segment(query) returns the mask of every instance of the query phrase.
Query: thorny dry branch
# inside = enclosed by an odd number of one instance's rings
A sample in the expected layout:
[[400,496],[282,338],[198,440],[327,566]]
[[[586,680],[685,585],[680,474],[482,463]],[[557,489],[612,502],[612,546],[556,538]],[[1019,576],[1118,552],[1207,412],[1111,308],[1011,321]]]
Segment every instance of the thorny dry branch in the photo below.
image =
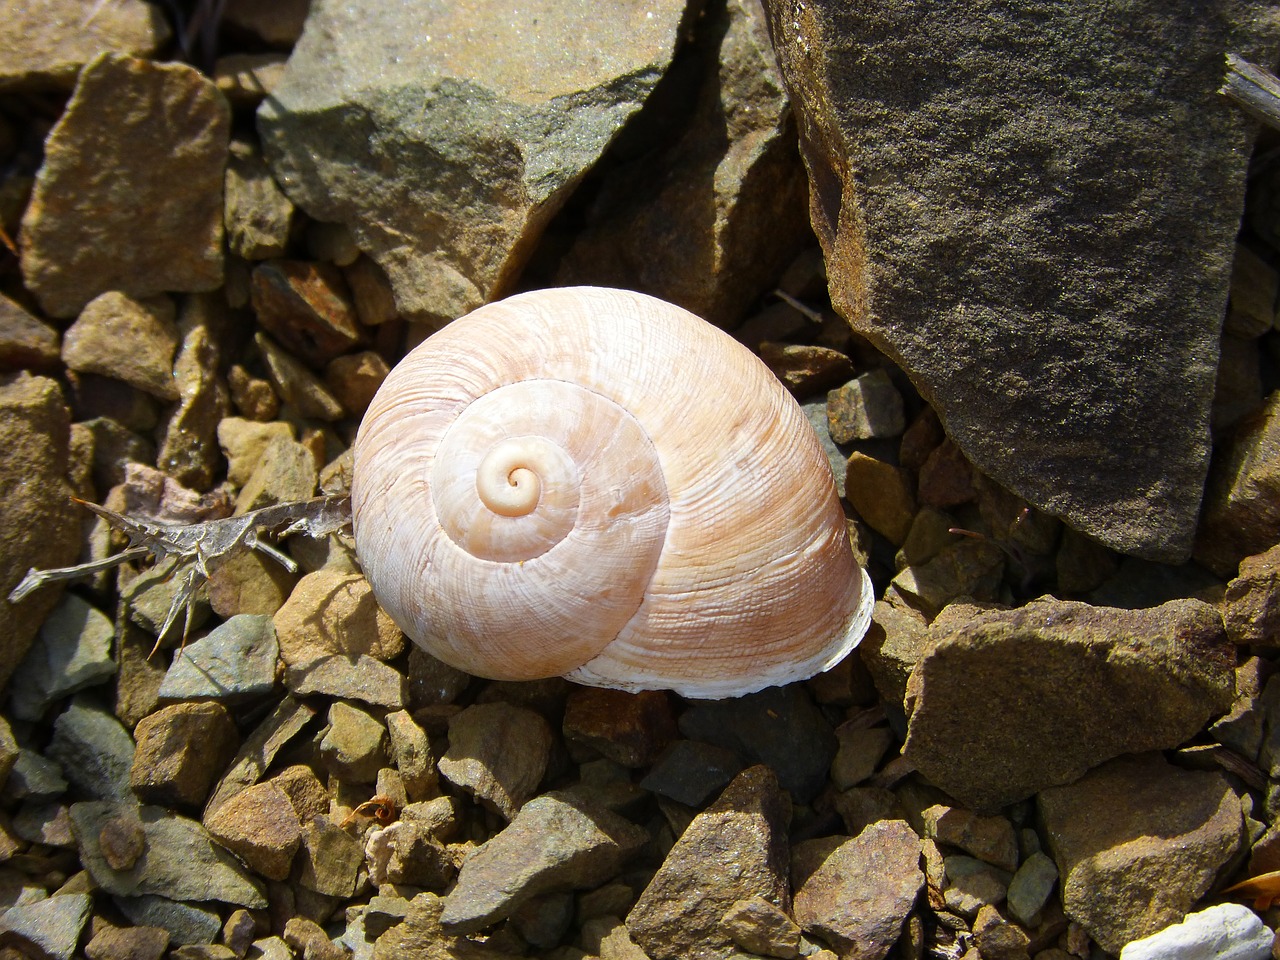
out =
[[188,634],[196,593],[219,561],[242,549],[256,550],[296,573],[297,564],[263,537],[285,538],[302,532],[318,539],[340,530],[351,523],[350,497],[339,495],[277,504],[232,517],[188,524],[178,524],[125,516],[95,504],[76,499],[83,506],[129,537],[129,545],[123,551],[92,562],[46,570],[31,569],[7,598],[13,604],[47,583],[81,578],[149,555],[157,565],[172,560],[168,576],[181,578],[156,640],[157,649],[180,614],[184,611],[183,642]]

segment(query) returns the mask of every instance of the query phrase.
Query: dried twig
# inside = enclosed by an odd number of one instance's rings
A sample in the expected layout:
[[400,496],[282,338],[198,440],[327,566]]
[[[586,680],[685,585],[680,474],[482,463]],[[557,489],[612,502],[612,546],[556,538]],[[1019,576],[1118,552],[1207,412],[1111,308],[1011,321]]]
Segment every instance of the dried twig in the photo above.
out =
[[1231,100],[1245,112],[1256,119],[1276,129],[1280,129],[1280,78],[1234,53],[1226,55],[1227,74],[1218,92]]
[[244,548],[267,555],[293,573],[298,569],[293,560],[265,540],[264,536],[286,537],[300,532],[321,538],[350,524],[350,502],[347,496],[331,496],[274,505],[233,517],[190,524],[178,524],[128,517],[86,501],[75,500],[130,538],[129,546],[119,553],[97,561],[44,571],[32,569],[7,597],[13,604],[47,583],[76,579],[149,555],[158,564],[171,559],[170,575],[181,579],[156,640],[157,649],[181,613],[185,613],[182,640],[186,640],[197,590],[210,576],[210,566]]

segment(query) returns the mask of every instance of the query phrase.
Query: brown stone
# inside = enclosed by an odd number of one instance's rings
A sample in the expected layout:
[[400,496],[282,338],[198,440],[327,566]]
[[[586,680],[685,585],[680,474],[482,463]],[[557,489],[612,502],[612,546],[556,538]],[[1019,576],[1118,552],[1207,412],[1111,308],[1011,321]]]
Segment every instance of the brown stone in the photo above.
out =
[[43,371],[55,371],[61,359],[60,335],[54,327],[33,316],[17,303],[4,296],[0,296],[0,370],[29,369]]
[[362,416],[389,372],[388,366],[379,354],[371,351],[365,351],[336,358],[327,365],[324,376],[326,384],[350,415],[358,418]]
[[974,487],[972,467],[957,445],[948,439],[933,450],[920,468],[918,494],[920,503],[942,509],[949,509],[971,501],[976,497],[976,491]]
[[289,874],[293,858],[301,843],[302,831],[298,815],[288,795],[275,782],[265,782],[248,787],[206,816],[205,825],[212,837],[220,844],[238,856],[256,872],[269,879],[284,880]]
[[661,751],[678,736],[676,721],[668,694],[662,691],[648,691],[633,693],[607,689],[583,687],[572,691],[565,705],[563,731],[568,741],[586,744],[604,756],[628,767],[645,767],[650,765]]
[[223,280],[221,189],[230,127],[230,108],[208,79],[185,64],[164,64],[106,53],[84,66],[68,106],[46,141],[45,157],[23,220],[22,274],[27,285],[52,317],[71,317],[100,293],[114,289],[138,298],[166,291],[211,290]]
[[905,470],[856,451],[849,458],[846,469],[845,498],[866,523],[896,546],[900,546],[905,540],[910,528],[916,507],[911,479]]
[[98,296],[85,306],[64,337],[62,356],[68,368],[81,373],[91,373],[121,380],[165,402],[178,399],[178,389],[174,378],[173,361],[178,341],[174,304],[167,296],[139,300],[111,290]]
[[782,383],[799,398],[824,391],[848,380],[854,373],[852,361],[844,354],[830,348],[817,346],[763,342],[759,349],[761,358]]
[[449,748],[438,764],[439,774],[455,785],[473,794],[479,802],[511,821],[523,804],[533,797],[547,767],[553,740],[553,733],[541,716],[530,710],[500,701],[472,705],[449,720]]
[[1246,558],[1240,563],[1238,576],[1228,583],[1221,605],[1224,623],[1229,637],[1235,643],[1243,645],[1280,645],[1280,544],[1263,553]]
[[385,661],[395,658],[404,648],[405,636],[377,603],[367,580],[363,575],[327,569],[321,569],[305,576],[295,586],[286,604],[273,616],[283,660],[289,665],[309,663],[324,655],[337,654],[352,656],[363,654]]
[[260,323],[285,348],[318,369],[339,355],[352,349],[360,342],[362,334],[341,272],[327,264],[289,260],[272,260],[259,265],[253,270],[251,292],[253,307]]
[[238,732],[226,707],[216,702],[177,703],[163,708],[139,721],[134,732],[136,747],[129,785],[141,802],[173,806],[182,805],[194,807],[203,804],[213,784],[234,756],[239,744]]

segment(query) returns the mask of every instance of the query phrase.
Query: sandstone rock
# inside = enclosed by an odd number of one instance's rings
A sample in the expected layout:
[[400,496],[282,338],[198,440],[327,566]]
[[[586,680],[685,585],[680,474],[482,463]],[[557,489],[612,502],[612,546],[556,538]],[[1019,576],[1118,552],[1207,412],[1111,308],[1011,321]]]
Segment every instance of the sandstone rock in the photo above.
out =
[[304,576],[293,590],[288,601],[273,618],[283,659],[289,664],[305,664],[328,654],[368,655],[381,660],[391,660],[403,650],[405,638],[399,629],[377,604],[367,580],[363,575],[323,569]]
[[85,956],[90,960],[160,960],[168,948],[170,937],[169,932],[161,928],[142,926],[120,927],[101,925],[84,948]]
[[676,722],[669,695],[664,691],[648,691],[634,693],[598,688],[583,687],[573,690],[566,701],[563,728],[566,740],[570,743],[582,744],[627,767],[647,767],[677,735]]
[[217,426],[229,411],[230,404],[228,392],[219,375],[220,353],[216,339],[218,334],[212,327],[184,310],[181,326],[183,333],[173,367],[179,402],[166,418],[156,460],[157,466],[178,482],[199,490],[209,490],[221,466],[216,434]]
[[266,616],[240,615],[232,617],[197,641],[187,644],[175,657],[159,689],[159,697],[167,699],[211,698],[234,704],[250,697],[270,692],[274,686],[278,647],[271,621]]
[[365,854],[371,883],[380,888],[387,885],[408,885],[442,892],[457,872],[454,861],[450,854],[423,824],[403,819],[384,828],[371,831],[366,837]]
[[1037,850],[1026,859],[1014,875],[1009,885],[1006,896],[1008,911],[1017,922],[1028,928],[1035,927],[1058,879],[1057,868],[1048,856]]
[[105,53],[85,66],[67,108],[46,142],[45,159],[23,220],[22,272],[26,284],[52,317],[70,317],[100,293],[114,289],[139,298],[166,291],[213,290],[223,277],[221,187],[229,137],[230,110],[211,82],[186,65],[157,63]]
[[367,655],[334,654],[320,657],[307,663],[288,666],[285,677],[285,686],[297,696],[319,695],[359,701],[395,710],[406,706],[405,678],[397,669]]
[[134,731],[136,746],[130,781],[134,794],[144,803],[196,807],[203,804],[213,784],[234,756],[239,745],[239,737],[233,720],[225,707],[215,702],[175,704],[161,709],[140,721]]
[[837,752],[832,762],[830,774],[832,782],[838,790],[847,790],[872,776],[893,741],[893,734],[885,727],[866,727],[860,720],[850,720],[836,729],[838,744]]
[[255,342],[262,356],[271,385],[282,402],[294,408],[300,416],[326,421],[336,421],[342,419],[344,411],[341,405],[319,378],[304,365],[283,350],[263,333],[256,333]]
[[533,797],[547,767],[553,740],[552,732],[539,714],[504,702],[471,705],[449,720],[449,747],[437,766],[442,777],[475,796],[478,802],[512,820],[522,805]]
[[827,416],[832,438],[836,443],[847,443],[856,440],[899,436],[905,429],[905,416],[902,397],[886,370],[881,368],[863,374],[841,387],[830,392],[827,399]]
[[419,960],[515,960],[515,955],[492,948],[482,943],[446,932],[441,926],[440,919],[446,903],[434,893],[426,892],[414,897],[403,920],[378,937],[371,960],[401,960],[406,957],[413,957]]
[[309,960],[346,960],[347,952],[338,944],[330,940],[322,927],[314,921],[303,917],[293,917],[286,922],[282,939],[299,955]]
[[794,122],[774,59],[760,5],[734,0],[699,20],[689,58],[700,68],[692,114],[674,142],[611,171],[591,208],[587,227],[579,232],[556,277],[557,284],[586,283],[635,289],[674,302],[720,326],[732,325],[783,269],[792,252],[807,236],[804,171],[794,147]]
[[1091,767],[1120,753],[1177,746],[1201,729],[1207,719],[1231,706],[1234,656],[1215,610],[1196,600],[1175,601],[1153,609],[1129,611],[1045,599],[1015,610],[982,612],[962,622],[935,627],[937,641],[913,671],[907,696],[910,724],[904,755],[931,781],[971,808],[990,811],[1055,784],[1071,782]]
[[821,850],[806,851],[805,845],[798,846],[792,860],[796,922],[806,931],[829,943],[847,960],[882,960],[893,946],[924,882],[919,839],[904,821],[890,820],[870,826],[857,837],[838,842],[837,837],[808,842]]
[[9,710],[14,719],[37,721],[54,702],[76,691],[101,683],[115,673],[116,665],[112,657],[112,643],[116,631],[110,619],[78,596],[65,593],[40,630],[38,637],[14,673]]
[[[1134,0],[1082,21],[1079,7],[1062,1],[990,19],[984,7],[888,7],[869,12],[830,0],[807,4],[801,17],[781,0],[766,3],[781,70],[796,106],[811,185],[810,219],[826,253],[833,302],[854,328],[899,363],[942,417],[948,432],[978,469],[1038,507],[1121,551],[1173,562],[1189,555],[1210,448],[1208,426],[1219,335],[1255,123],[1239,113],[1215,108],[1225,48],[1269,64],[1276,59],[1280,28],[1263,2],[1238,1],[1210,29],[1176,15],[1157,0]],[[1137,33],[1113,31],[1116,18],[1145,24]],[[1033,51],[1011,41],[1026,31],[1040,38]],[[1146,78],[1167,69],[1177,81],[1153,86]],[[1109,185],[1103,196],[1095,188],[1103,170]]]
[[270,382],[252,374],[243,365],[233,364],[228,371],[228,385],[232,401],[236,410],[244,417],[252,421],[263,422],[273,421],[279,411],[280,402]]
[[55,372],[61,357],[60,335],[55,328],[30,314],[21,306],[7,297],[0,295],[0,370],[30,369]]
[[944,858],[945,881],[942,891],[945,905],[948,910],[972,921],[986,907],[996,906],[1005,900],[1011,877],[1009,873],[976,858],[962,855],[952,855]]
[[273,46],[290,47],[296,43],[303,29],[310,5],[310,0],[282,0],[265,6],[248,0],[228,0],[224,14],[227,24],[252,34],[264,42]]
[[239,792],[260,781],[281,749],[315,716],[315,709],[290,697],[285,697],[271,714],[265,719],[246,737],[235,760],[224,775],[205,806],[205,816],[210,815]]
[[880,697],[887,703],[900,708],[906,695],[908,679],[917,662],[933,642],[928,629],[928,623],[923,614],[911,607],[891,605],[883,600],[877,600],[873,608],[872,622],[859,648],[858,652],[870,673]]
[[1126,944],[1120,952],[1120,960],[1266,960],[1271,957],[1274,935],[1253,911],[1238,903],[1216,905],[1189,915],[1185,919],[1158,932]]
[[273,179],[255,142],[247,140],[236,140],[231,143],[224,184],[225,193],[224,222],[228,245],[232,253],[246,260],[254,261],[283,256],[286,250],[294,214],[294,207]]
[[221,922],[216,910],[190,903],[181,903],[158,896],[148,896],[115,898],[113,902],[128,921],[138,926],[159,927],[169,933],[171,943],[179,944],[200,943],[211,943],[220,930]]
[[720,922],[723,928],[737,946],[749,953],[788,960],[799,956],[801,931],[798,925],[774,903],[760,896],[756,896],[733,903]]
[[766,341],[760,344],[759,351],[761,358],[775,375],[796,396],[802,398],[814,393],[820,393],[850,378],[853,373],[853,365],[849,357],[839,351],[826,347],[802,344],[783,344]]
[[268,444],[254,469],[236,499],[236,512],[241,514],[275,504],[308,499],[315,494],[318,473],[314,456],[306,446],[285,437],[277,437]]
[[1004,816],[982,816],[969,811],[936,803],[921,812],[925,837],[958,848],[975,857],[1011,873],[1018,868],[1018,844],[1012,823]]
[[302,830],[298,814],[285,791],[275,782],[269,781],[248,787],[205,817],[205,826],[215,841],[238,856],[254,871],[269,879],[283,880],[288,877],[293,858],[301,843]]
[[229,619],[239,616],[254,616],[273,617],[285,603],[300,578],[298,573],[287,570],[279,562],[256,551],[242,551],[231,555],[211,570],[207,586],[210,608],[217,616]]
[[1223,618],[1229,638],[1235,643],[1243,645],[1280,645],[1280,544],[1259,555],[1245,558],[1240,564],[1238,576],[1228,584],[1221,605]]
[[980,600],[995,600],[999,594],[1006,565],[1006,555],[996,543],[988,539],[959,538],[953,537],[953,542],[924,563],[906,567],[896,574],[885,593],[885,601],[916,609],[929,618],[936,617],[945,606],[961,598]]
[[1242,823],[1239,797],[1217,773],[1179,770],[1154,754],[1114,759],[1073,784],[1044,790],[1038,797],[1038,808],[1062,881],[1062,895],[1067,916],[1081,924],[1105,951],[1117,954],[1124,945],[1179,921],[1209,888],[1242,843]]
[[252,273],[251,295],[254,311],[259,321],[278,343],[316,369],[358,345],[361,339],[361,330],[341,273],[332,265],[292,260],[271,260],[257,266]]
[[362,416],[389,372],[388,365],[377,352],[363,351],[359,353],[335,358],[325,367],[324,382],[350,415],[358,418]]
[[64,336],[62,356],[68,368],[83,373],[92,373],[123,381],[164,401],[175,401],[179,394],[174,379],[173,362],[178,340],[174,303],[167,297],[155,297],[139,300],[116,291],[109,291],[96,297],[87,304]]
[[[141,895],[158,895],[177,900],[214,900],[254,908],[266,906],[266,898],[238,861],[213,844],[208,834],[200,824],[160,808],[102,801],[74,803],[71,808],[73,827],[83,862],[98,887],[116,897],[135,897]],[[130,870],[115,870],[109,865],[100,844],[101,829],[109,821],[119,817],[136,819],[144,832],[146,854]]]
[[380,769],[387,764],[386,750],[387,732],[382,723],[362,710],[341,701],[331,703],[328,716],[329,726],[320,744],[320,757],[332,775],[340,780],[361,783],[373,783]]
[[342,270],[360,322],[367,327],[374,327],[392,321],[398,317],[394,293],[384,270],[369,257],[361,255]]
[[785,911],[789,907],[787,826],[791,807],[771,770],[757,765],[742,772],[708,809],[693,818],[625,920],[632,939],[654,960],[717,960],[727,954],[731,939],[720,926],[721,917],[738,901],[759,895]]
[[388,712],[385,719],[389,736],[390,753],[392,761],[400,774],[409,801],[428,800],[436,791],[438,783],[436,760],[426,733],[413,719],[407,711]]
[[162,11],[142,0],[119,0],[94,9],[88,14],[81,3],[72,0],[45,3],[36,8],[23,0],[4,0],[0,9],[0,89],[7,90],[53,87],[70,90],[81,67],[105,51],[146,57],[157,51],[169,39],[170,31]]
[[0,688],[5,687],[45,619],[62,595],[58,587],[45,587],[15,605],[6,598],[32,567],[43,569],[74,564],[80,551],[80,514],[69,498],[73,491],[67,481],[69,421],[62,395],[55,381],[22,373],[0,378],[0,448],[6,453],[0,460],[0,514],[5,518],[0,527],[0,634],[8,639],[0,647]]
[[678,727],[683,736],[728,748],[747,761],[767,765],[796,802],[809,803],[825,785],[828,771],[837,747],[836,739],[829,723],[801,685],[771,688],[743,697],[717,701],[699,701],[686,708],[679,718]]
[[276,439],[282,437],[292,440],[297,439],[293,425],[284,421],[261,422],[237,417],[224,417],[217,426],[218,443],[228,463],[228,478],[236,487],[242,487],[248,481],[267,447]]
[[564,799],[560,794],[548,793],[527,802],[509,825],[463,862],[455,887],[448,895],[441,921],[445,928],[456,933],[475,932],[511,914],[523,901],[548,892],[595,887],[618,873],[626,862],[647,840],[646,832],[612,813]]
[[845,498],[864,522],[895,545],[901,545],[908,534],[916,508],[912,482],[905,470],[855,450],[848,459],[845,472]]

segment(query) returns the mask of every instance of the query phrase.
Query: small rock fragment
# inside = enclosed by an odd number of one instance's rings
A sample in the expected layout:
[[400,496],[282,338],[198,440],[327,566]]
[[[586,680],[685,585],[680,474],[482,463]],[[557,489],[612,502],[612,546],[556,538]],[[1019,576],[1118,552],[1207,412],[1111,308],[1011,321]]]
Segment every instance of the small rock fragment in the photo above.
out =
[[358,840],[324,817],[316,817],[304,827],[297,881],[304,888],[330,897],[347,898],[354,894],[360,871],[364,864],[364,852]]
[[394,622],[377,604],[368,581],[363,575],[328,569],[322,569],[306,575],[298,582],[286,603],[273,618],[280,647],[280,655],[288,665],[310,664],[324,655],[341,654],[349,656],[366,655],[385,661],[395,658],[404,649],[405,637]]
[[282,53],[233,53],[221,56],[215,61],[213,73],[214,82],[220,92],[236,107],[256,107],[262,99],[271,94],[282,78],[287,57]]
[[159,688],[159,697],[173,700],[214,699],[227,703],[237,703],[255,696],[268,693],[274,688],[278,647],[270,617],[243,614],[231,617],[199,640],[188,644],[176,654]]
[[373,705],[395,710],[406,706],[405,678],[396,668],[367,655],[332,654],[301,665],[288,666],[285,678],[285,686],[297,696],[319,695],[360,701]]
[[358,353],[337,357],[326,366],[323,379],[331,391],[350,415],[357,418],[362,417],[377,391],[389,373],[389,368],[379,353],[371,351],[363,351]]
[[1228,583],[1221,604],[1223,619],[1229,638],[1238,645],[1280,645],[1280,544],[1259,555],[1247,557],[1240,563],[1238,575]]
[[953,855],[944,858],[946,882],[942,893],[947,909],[968,919],[973,919],[984,906],[997,906],[1006,899],[1008,886],[1011,879],[1010,874],[976,858],[960,855]]
[[748,899],[737,901],[726,912],[720,923],[735,945],[749,953],[788,960],[799,956],[801,930],[794,920],[772,902],[759,895]]
[[327,264],[289,260],[272,260],[259,265],[253,270],[251,292],[253,308],[259,321],[278,343],[317,370],[336,357],[353,349],[361,340],[361,330],[340,271]]
[[833,349],[819,346],[766,342],[760,344],[760,357],[783,384],[799,398],[820,392],[849,379],[854,374],[853,365],[848,356]]
[[103,924],[84,948],[85,956],[90,960],[160,960],[169,946],[170,934],[164,929],[152,926],[117,927]]
[[1127,943],[1120,952],[1120,960],[1266,960],[1273,955],[1272,946],[1275,936],[1252,910],[1240,904],[1229,903],[1216,905],[1188,915],[1181,921],[1148,936]]
[[275,781],[269,781],[250,786],[205,816],[205,825],[213,839],[239,857],[254,871],[269,879],[283,880],[288,877],[293,858],[302,841],[302,830],[298,814],[288,796]]
[[1037,850],[1026,859],[1014,875],[1007,890],[1006,903],[1009,912],[1017,922],[1028,928],[1034,928],[1038,923],[1041,912],[1048,901],[1058,878],[1057,868],[1047,855]]
[[641,787],[691,807],[700,807],[711,797],[718,794],[742,770],[743,764],[732,750],[694,740],[677,740],[659,756],[640,783]]
[[344,781],[350,780],[359,783],[374,783],[380,769],[387,764],[386,749],[387,732],[383,724],[364,711],[341,701],[331,704],[328,717],[328,728],[320,744],[320,756],[332,775]]
[[709,960],[724,956],[732,941],[719,924],[723,916],[736,901],[760,896],[785,910],[789,901],[787,825],[790,818],[790,804],[769,767],[755,766],[741,772],[709,808],[692,819],[625,920],[632,939],[654,960]]
[[57,329],[31,315],[21,305],[0,294],[0,370],[30,369],[54,372],[61,361],[61,339]]
[[403,819],[384,828],[371,831],[366,839],[365,852],[371,883],[380,888],[386,885],[408,885],[443,892],[456,873],[454,861],[442,844],[432,836],[426,826],[415,821]]
[[53,736],[47,751],[48,757],[58,763],[69,781],[85,795],[109,801],[132,802],[134,798],[129,785],[130,771],[134,757],[134,740],[116,718],[104,710],[81,698],[77,698],[55,719]]
[[633,693],[601,688],[581,687],[571,692],[565,706],[563,732],[568,742],[588,745],[604,756],[628,767],[648,767],[655,758],[677,735],[676,721],[668,695],[663,691],[648,691]]
[[846,790],[869,778],[875,771],[894,738],[891,732],[885,727],[866,728],[855,721],[850,721],[835,730],[839,745],[831,766],[831,779],[837,790]]
[[[217,426],[229,410],[229,397],[219,374],[220,354],[211,325],[183,316],[184,333],[172,369],[180,400],[166,418],[156,460],[157,466],[176,481],[199,490],[209,490],[221,465],[216,436]],[[188,305],[198,301],[199,294],[187,299]]]
[[92,898],[86,894],[65,894],[52,896],[34,903],[10,907],[0,918],[0,946],[17,946],[21,957],[29,950],[42,960],[72,960],[82,931],[88,919],[92,905]]
[[828,393],[827,402],[827,418],[832,439],[839,445],[857,440],[899,436],[906,428],[903,398],[885,369],[881,368],[863,374],[841,387]]
[[311,451],[303,445],[285,437],[277,437],[267,445],[250,476],[237,497],[235,507],[237,515],[277,504],[308,499],[314,495],[317,481],[317,467]]
[[346,415],[343,407],[323,383],[318,376],[284,350],[263,333],[258,332],[254,339],[265,363],[267,376],[277,396],[302,416],[328,422],[342,419]]
[[173,361],[178,342],[174,303],[167,296],[138,300],[116,291],[100,294],[87,304],[64,336],[62,355],[67,367],[78,372],[97,374],[122,381],[163,401],[173,401],[179,397],[173,374]]
[[101,683],[115,673],[116,669],[111,653],[115,629],[109,618],[75,594],[65,594],[41,628],[39,635],[14,674],[11,685],[10,711],[12,716],[21,720],[38,720],[54,702],[81,689]]
[[1005,816],[983,816],[959,808],[937,804],[927,808],[921,812],[925,836],[938,842],[959,848],[969,854],[1010,873],[1018,869],[1018,844],[1012,823]]
[[228,246],[233,253],[247,261],[267,260],[285,254],[294,215],[294,207],[273,179],[255,143],[245,140],[236,140],[231,143],[225,178],[225,196],[224,219]]
[[533,797],[546,769],[554,737],[545,720],[535,712],[500,701],[471,705],[449,720],[449,748],[438,763],[439,773],[453,784],[474,795],[479,802],[511,821],[521,806]]
[[912,482],[905,471],[886,462],[856,451],[847,460],[845,475],[845,498],[864,522],[896,546],[902,545],[908,534],[916,508]]
[[231,716],[223,705],[215,702],[177,703],[160,709],[141,720],[135,728],[136,749],[130,777],[133,792],[141,802],[171,806],[197,807],[203,804],[214,782],[234,756],[239,745],[239,736]]
[[390,757],[402,779],[408,798],[411,802],[426,800],[436,793],[438,782],[435,758],[427,735],[407,711],[401,710],[388,713],[385,719],[390,740]]

